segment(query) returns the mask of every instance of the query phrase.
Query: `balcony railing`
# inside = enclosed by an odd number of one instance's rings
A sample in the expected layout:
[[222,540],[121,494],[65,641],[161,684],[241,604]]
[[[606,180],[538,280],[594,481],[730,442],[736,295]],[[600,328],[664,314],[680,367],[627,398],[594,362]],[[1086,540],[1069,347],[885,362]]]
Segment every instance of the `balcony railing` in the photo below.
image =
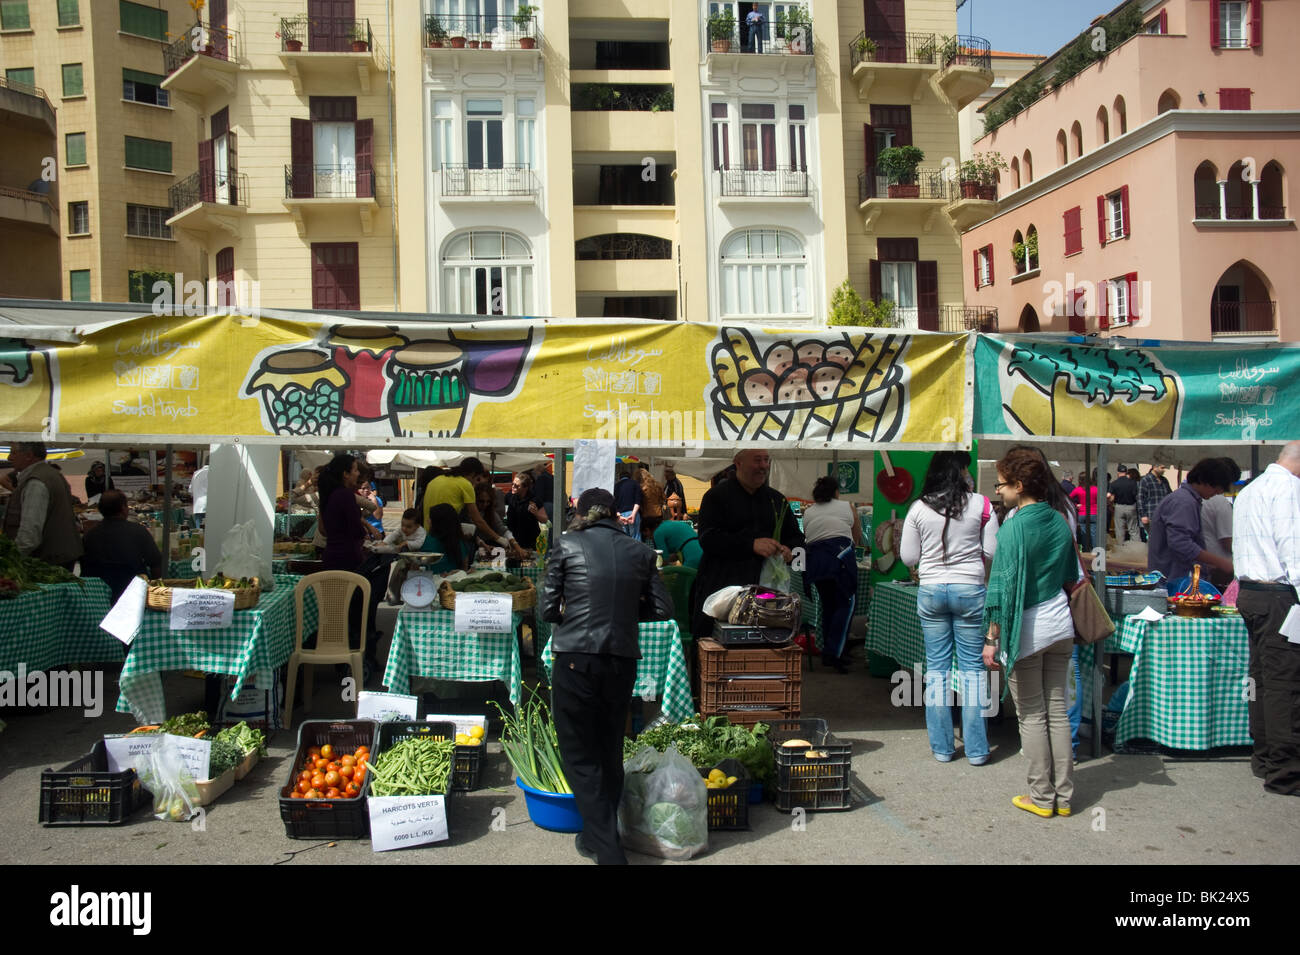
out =
[[572,111],[648,111],[653,112],[674,110],[674,90],[671,85],[659,84],[607,84],[586,83],[573,85],[571,89]]
[[1211,304],[1211,329],[1213,335],[1221,336],[1277,334],[1276,301],[1247,301],[1245,302],[1220,302]]
[[230,61],[236,59],[238,44],[238,32],[220,26],[214,27],[208,24],[197,23],[191,25],[176,39],[164,48],[164,73],[170,75],[196,55],[205,55],[222,60]]
[[1257,218],[1253,205],[1242,205],[1234,204],[1221,208],[1217,202],[1213,204],[1196,204],[1195,209],[1196,219],[1217,220],[1237,220],[1250,221],[1279,220],[1287,218],[1285,206],[1260,206]]
[[286,164],[285,169],[285,199],[369,199],[375,197],[373,167],[368,164],[348,165]]
[[333,17],[311,17],[301,15],[296,17],[282,18],[280,28],[281,52],[337,53],[346,52],[367,52],[373,49],[373,36],[368,19]]
[[728,36],[720,36],[708,26],[709,45],[708,50],[713,53],[740,53],[790,55],[811,55],[813,51],[813,33],[811,19],[793,23],[785,22],[774,24],[764,20],[760,27],[752,28],[741,19]]
[[507,164],[500,168],[473,168],[465,164],[445,164],[441,164],[441,193],[445,196],[533,196],[539,191],[537,178],[531,166],[519,164]]
[[177,213],[201,202],[238,206],[248,206],[248,185],[247,176],[243,174],[218,174],[214,171],[196,172],[169,188],[169,205]]
[[948,305],[940,307],[938,320],[940,332],[960,332],[969,331],[992,332],[998,329],[998,308],[993,306],[967,306]]
[[[943,54],[943,46],[934,34],[910,33],[891,36],[869,36],[864,30],[849,45],[851,68],[861,62],[888,63],[941,64],[940,59]],[[874,48],[869,44],[864,40],[870,40]]]
[[469,15],[426,15],[424,21],[424,44],[426,48],[472,49],[536,49],[540,40],[535,15],[522,19],[503,14],[473,14]]
[[975,67],[985,70],[991,70],[991,45],[988,40],[980,37],[960,35],[949,39],[940,46],[940,64],[945,69],[954,65]]
[[948,177],[947,169],[940,167],[918,167],[913,184],[890,184],[887,177],[878,173],[874,166],[870,166],[858,175],[859,203],[869,199],[902,198],[936,199],[949,200],[960,195],[953,182]]
[[806,197],[808,193],[808,175],[806,170],[787,166],[779,166],[769,170],[741,169],[720,169],[722,196],[785,197]]

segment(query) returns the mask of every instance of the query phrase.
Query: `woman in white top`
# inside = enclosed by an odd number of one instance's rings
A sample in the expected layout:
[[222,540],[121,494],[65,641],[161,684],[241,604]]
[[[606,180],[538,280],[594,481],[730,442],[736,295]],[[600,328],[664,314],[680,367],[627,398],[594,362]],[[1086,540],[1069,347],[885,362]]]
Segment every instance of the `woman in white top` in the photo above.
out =
[[813,489],[814,504],[803,510],[803,525],[806,553],[806,568],[803,576],[805,593],[810,593],[809,586],[816,586],[821,599],[821,624],[823,664],[841,673],[848,673],[849,659],[846,651],[847,635],[854,610],[857,582],[857,567],[853,548],[861,542],[861,528],[851,504],[838,499],[838,483],[833,477],[822,477],[816,482]]
[[966,452],[939,452],[933,456],[920,497],[910,508],[904,524],[899,556],[906,565],[919,567],[918,613],[925,641],[927,659],[924,698],[927,729],[933,755],[939,762],[950,762],[955,754],[954,731],[947,683],[955,647],[960,678],[965,755],[972,765],[983,765],[988,760],[989,750],[982,705],[984,674],[981,637],[984,608],[986,563],[994,557],[998,524],[987,498],[971,492],[970,455]]

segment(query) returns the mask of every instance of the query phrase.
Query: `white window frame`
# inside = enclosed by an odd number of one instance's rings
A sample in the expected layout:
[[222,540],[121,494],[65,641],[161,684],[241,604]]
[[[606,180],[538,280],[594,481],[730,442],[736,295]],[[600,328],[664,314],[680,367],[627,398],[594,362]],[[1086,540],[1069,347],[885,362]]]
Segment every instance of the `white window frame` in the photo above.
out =
[[[715,170],[725,170],[730,168],[731,147],[730,138],[730,120],[733,106],[728,102],[710,101],[711,142],[711,161]],[[725,112],[725,116],[713,116],[714,107],[721,107]]]
[[[882,260],[880,264],[881,276],[881,298],[895,303],[894,315],[900,328],[919,329],[919,315],[917,261],[896,261]],[[900,298],[906,298],[899,292],[905,292],[910,283],[912,305],[908,306],[900,304]]]
[[[170,92],[160,86],[153,87],[156,91],[156,100],[152,103],[138,99],[135,94],[136,81],[123,79],[123,99],[129,102],[166,108],[171,108],[170,101]],[[83,90],[84,88],[84,76],[83,78]]]
[[1108,300],[1107,319],[1109,327],[1120,327],[1129,325],[1131,316],[1130,309],[1128,284],[1126,278],[1121,278],[1108,281]]
[[[441,299],[443,311],[453,314],[489,314],[528,315],[534,312],[535,289],[534,272],[535,258],[530,240],[516,233],[498,229],[477,229],[453,235],[444,247],[440,263],[442,280]],[[476,291],[479,273],[483,273],[488,292],[488,312],[477,312]],[[467,236],[470,243],[470,255],[449,257],[447,249]],[[502,312],[492,312],[493,292],[496,288],[502,291]],[[519,243],[527,250],[525,254],[506,249],[510,241]],[[492,236],[499,236],[499,252],[491,254]],[[489,248],[482,255],[475,246],[481,244]]]
[[[763,141],[762,129],[766,124],[773,128],[772,141],[773,154],[771,158],[773,167],[779,167],[781,147],[780,143],[781,121],[776,101],[746,102],[742,101],[740,105],[739,120],[741,169],[751,169],[746,163],[745,141],[746,129],[752,127],[756,138],[755,149],[758,164],[753,167],[754,172],[764,170]],[[746,118],[744,112],[746,106],[753,107],[772,107],[772,117]]]
[[[1223,0],[1220,4],[1219,45],[1220,49],[1244,49],[1249,47],[1249,0]],[[1234,24],[1233,10],[1238,14]]]
[[[541,157],[538,131],[540,116],[540,93],[521,95],[471,92],[456,96],[430,95],[429,140],[432,172],[441,184],[442,165],[453,167],[449,173],[460,186],[453,187],[453,195],[475,195],[481,191],[471,178],[476,175],[485,182],[494,177],[504,180],[505,173],[488,166],[486,124],[480,134],[484,137],[484,169],[469,170],[469,124],[471,120],[501,122],[502,166],[525,165],[535,173],[541,169]],[[468,104],[472,100],[496,100],[501,102],[501,113],[497,115],[480,114],[470,117]]]
[[536,137],[536,100],[531,97],[516,97],[514,102],[515,130],[514,156],[517,165],[533,169],[537,168]]
[[1122,191],[1117,191],[1106,196],[1108,242],[1124,238],[1126,229],[1126,224],[1123,217]]
[[[314,196],[321,198],[355,198],[357,189],[356,164],[356,121],[314,121],[313,130]],[[219,140],[229,140],[223,134],[214,145],[214,165],[216,169],[219,196],[218,201],[223,201],[220,197],[222,181],[226,183],[226,196],[229,186],[228,154],[224,162],[218,152]],[[322,150],[322,138],[329,139],[332,133],[332,148],[327,151]],[[349,136],[352,147],[350,152],[346,147]]]
[[435,99],[432,106],[431,117],[431,151],[433,158],[433,168],[435,172],[440,171],[442,164],[452,165],[457,157],[455,129],[456,119],[455,102],[450,99]]
[[979,276],[979,287],[982,288],[992,284],[991,277],[991,254],[988,248],[983,247],[978,250]]
[[[720,292],[719,313],[724,317],[744,318],[762,316],[809,319],[813,317],[808,239],[788,229],[754,228],[732,233],[722,242],[720,256]],[[745,252],[728,256],[726,252],[743,239]],[[769,243],[775,248],[771,253],[764,249]],[[788,243],[792,248],[787,252],[783,245]]]
[[[788,164],[791,170],[807,172],[807,148],[808,132],[807,109],[802,103],[789,103],[786,110],[787,118],[787,138],[789,145]],[[803,118],[795,119],[792,114],[795,108],[803,110]]]

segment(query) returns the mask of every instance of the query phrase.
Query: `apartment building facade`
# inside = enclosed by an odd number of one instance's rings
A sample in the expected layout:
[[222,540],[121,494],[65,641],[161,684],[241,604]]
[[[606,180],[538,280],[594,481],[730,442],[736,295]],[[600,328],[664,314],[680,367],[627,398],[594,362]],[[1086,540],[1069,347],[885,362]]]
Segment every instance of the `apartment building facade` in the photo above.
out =
[[60,222],[55,164],[45,161],[56,154],[57,130],[55,109],[42,89],[0,76],[0,142],[5,143],[0,155],[0,297],[59,299],[61,287],[60,256]]
[[[1191,340],[1295,340],[1300,337],[1300,279],[1294,267],[1300,251],[1290,192],[1300,153],[1300,99],[1287,40],[1300,28],[1300,6],[1270,0],[1142,0],[1134,11],[1118,7],[1101,29],[1120,17],[1136,17],[1140,28],[1070,78],[1054,70],[1070,48],[1047,60],[1041,76],[1058,79],[977,143],[976,149],[996,149],[1009,159],[1001,200],[992,214],[963,234],[968,303],[998,309],[1002,331],[1053,331]],[[996,111],[1012,90],[987,107]]]
[[173,103],[161,87],[160,52],[194,17],[185,0],[94,2],[87,0],[6,0],[0,7],[0,64],[9,83],[42,88],[57,113],[58,147],[53,153],[59,207],[61,275],[59,297],[83,301],[152,301],[154,283],[200,270],[196,248],[167,227],[169,187],[194,169],[194,159],[182,144],[192,140],[195,117],[184,105]]

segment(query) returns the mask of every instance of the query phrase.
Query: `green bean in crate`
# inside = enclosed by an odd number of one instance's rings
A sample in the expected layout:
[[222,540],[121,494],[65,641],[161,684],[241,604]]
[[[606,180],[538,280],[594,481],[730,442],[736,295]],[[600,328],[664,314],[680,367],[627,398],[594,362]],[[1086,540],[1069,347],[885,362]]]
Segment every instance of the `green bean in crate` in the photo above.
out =
[[446,794],[450,792],[456,752],[454,724],[445,722],[393,722],[381,723],[375,756],[370,761],[368,773],[372,796],[413,796]]

